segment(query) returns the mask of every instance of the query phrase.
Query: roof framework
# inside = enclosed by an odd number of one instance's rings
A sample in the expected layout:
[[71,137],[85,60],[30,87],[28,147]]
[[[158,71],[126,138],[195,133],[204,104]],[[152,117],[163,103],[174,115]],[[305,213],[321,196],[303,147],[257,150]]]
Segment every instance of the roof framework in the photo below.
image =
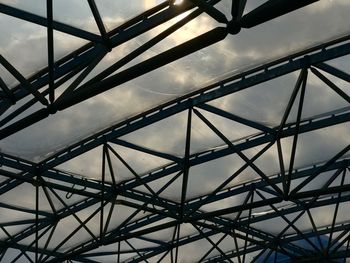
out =
[[[344,140],[337,149],[305,163],[298,161],[298,152],[314,146],[315,141],[303,149],[300,142],[306,145],[311,136],[326,131],[322,139],[332,141],[341,128],[348,134],[350,116],[349,73],[331,62],[346,58],[350,53],[349,35],[344,35],[280,57],[261,65],[230,74],[210,84],[142,111],[74,142],[36,161],[3,151],[0,157],[0,209],[2,214],[9,213],[0,221],[0,261],[17,262],[177,262],[183,260],[203,262],[287,262],[339,262],[349,256],[350,224],[346,211],[349,207],[350,190],[349,169],[349,140]],[[46,0],[46,16],[41,16],[7,4],[0,4],[0,13],[46,27],[47,55],[47,66],[26,77],[4,56],[0,54],[0,64],[18,83],[10,86],[0,75],[1,121],[0,138],[5,140],[39,123],[100,94],[223,40],[231,34],[239,36],[241,29],[246,30],[318,1],[297,1],[270,0],[248,12],[244,12],[247,1],[232,1],[231,19],[215,6],[220,0],[192,0],[181,3],[166,1],[146,10],[111,30],[107,30],[96,1],[87,1],[99,33],[94,33],[54,20],[53,0]],[[239,115],[222,107],[217,102],[270,83],[286,76],[295,76],[281,117],[273,125]],[[220,24],[207,32],[132,65],[128,64],[200,15],[204,15]],[[182,154],[173,153],[171,148],[159,150],[130,139],[137,132],[146,137],[148,127],[157,127],[149,132],[161,134],[166,121],[171,123],[172,129],[183,132]],[[90,75],[110,51],[186,12],[186,15],[100,72]],[[331,93],[345,104],[331,111],[304,114],[315,77]],[[54,54],[54,35],[57,31],[85,40],[87,44],[56,60]],[[94,159],[98,159],[98,174],[93,178],[70,169],[68,164],[94,151]],[[198,123],[215,138],[215,145],[195,147]],[[196,194],[190,184],[197,167],[205,167],[197,173],[213,173],[206,176],[218,179],[206,184],[200,177],[192,182],[198,185]],[[278,170],[269,170],[258,162],[273,149]],[[225,120],[225,125],[242,125],[244,134],[235,138],[217,119]],[[221,162],[234,164],[227,177],[219,175]],[[13,199],[23,191],[31,193],[30,205],[19,197]],[[140,170],[130,156],[139,159],[145,158],[145,168]],[[196,255],[184,255],[181,249],[191,247]],[[175,117],[181,115],[181,122],[171,122]],[[78,165],[96,165],[82,162]],[[129,177],[120,176],[124,171]],[[311,96],[323,96],[314,92]],[[326,213],[329,220],[322,219]],[[213,163],[214,170],[208,168]]]

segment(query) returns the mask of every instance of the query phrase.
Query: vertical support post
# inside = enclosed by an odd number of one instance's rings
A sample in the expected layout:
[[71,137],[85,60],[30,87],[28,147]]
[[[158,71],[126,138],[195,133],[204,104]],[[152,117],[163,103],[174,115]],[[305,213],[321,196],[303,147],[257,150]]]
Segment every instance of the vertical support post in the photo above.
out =
[[38,245],[39,239],[38,231],[39,232],[38,224],[39,216],[39,176],[37,172],[36,176],[35,189],[35,213],[36,211],[35,218],[35,256],[35,263],[38,263],[38,249],[39,243]]
[[230,236],[233,236],[234,240],[234,242],[237,254],[238,262],[238,263],[242,263],[241,260],[241,258],[239,252],[239,247],[236,234],[235,229],[232,230],[232,235]]
[[118,243],[118,250],[117,259],[117,263],[120,263],[120,240]]
[[[336,221],[339,207],[340,201],[341,196],[342,192],[339,192],[337,197],[337,201],[334,212],[332,222],[331,229],[328,242],[327,249],[327,254],[328,256],[330,252],[332,237],[333,239],[334,228]],[[346,172],[346,169],[344,169],[341,180],[340,186],[343,186],[344,184]]]
[[[283,130],[284,126],[286,123],[293,105],[298,93],[300,88],[304,81],[304,75],[305,75],[307,71],[308,70],[304,68],[301,70],[295,85],[293,91],[289,100],[283,116],[277,132],[275,136],[276,136],[278,150],[280,153],[281,149],[281,146],[279,141],[280,139],[280,135]],[[281,172],[282,176],[284,176],[283,185],[284,198],[287,199],[289,193],[288,182],[289,175],[286,175],[284,169]],[[279,153],[280,162],[281,162],[281,158],[283,159],[282,154]]]
[[109,47],[109,42],[110,42],[108,37],[107,34],[105,27],[98,9],[94,0],[88,0],[88,1],[91,11],[92,12],[97,26],[103,39],[106,46]]
[[[248,232],[247,230],[245,239],[244,243],[243,256],[242,262],[245,263],[246,254],[247,246]],[[248,224],[247,226],[248,230],[250,228],[250,224],[252,213],[252,208],[249,209],[248,218]],[[250,202],[251,203],[253,203],[254,197],[254,193],[255,189],[252,189],[251,193]]]
[[177,263],[178,261],[178,257],[179,243],[180,233],[181,225],[179,224],[177,228],[177,233],[176,240],[177,238],[176,245],[175,259],[174,263]]
[[[174,245],[176,236],[177,226],[177,224],[174,228],[174,230],[172,238],[172,245]],[[171,263],[173,263],[173,257],[174,259],[173,251],[173,247],[171,247],[170,251],[170,255]]]
[[[347,244],[345,252],[344,263],[346,263],[346,260],[349,248],[350,240],[349,236],[348,239]],[[350,234],[349,235],[350,237]]]
[[286,190],[285,195],[288,195],[290,190],[291,181],[291,177],[294,165],[295,158],[298,138],[302,113],[303,106],[305,94],[306,85],[308,72],[307,69],[303,69],[302,72],[301,86],[299,102],[296,124],[296,129],[295,134],[293,139],[292,150],[290,161],[289,169],[287,177]]
[[322,242],[320,238],[320,234],[319,234],[313,218],[309,208],[306,208],[307,213],[308,215],[313,229],[316,234],[318,242],[320,246],[321,250],[325,250],[324,249]]
[[105,183],[105,163],[106,156],[105,152],[107,147],[106,148],[106,144],[104,144],[102,148],[102,178],[101,183],[102,181],[101,196],[101,202],[100,221],[100,238],[101,244],[103,241],[104,229],[103,225],[104,227],[104,201]]
[[110,156],[108,147],[105,147],[105,156],[106,154],[109,169],[112,181],[114,190],[116,190],[117,186],[115,185],[117,185],[116,180],[116,176],[115,176],[113,167]]
[[285,180],[286,177],[284,165],[283,153],[282,149],[281,140],[280,138],[277,138],[277,149],[278,155],[281,174],[282,182],[282,184],[284,196],[288,193],[287,182],[287,180]]
[[52,0],[47,0],[47,38],[48,58],[49,79],[49,99],[51,103],[53,103],[55,99],[54,86],[54,53],[53,32],[53,5]]
[[[51,230],[47,239],[44,246],[44,250],[46,250],[48,247],[49,243],[50,243],[54,233],[58,224],[58,222],[56,222],[51,229]],[[44,255],[44,253],[42,253],[39,258],[39,262],[41,262]]]
[[191,106],[188,110],[187,128],[186,133],[186,137],[185,154],[183,164],[183,179],[182,188],[181,205],[180,216],[181,220],[183,220],[184,214],[184,203],[186,199],[187,188],[188,184],[188,178],[190,166],[189,163],[190,150],[191,138],[191,130],[192,112],[192,108]]

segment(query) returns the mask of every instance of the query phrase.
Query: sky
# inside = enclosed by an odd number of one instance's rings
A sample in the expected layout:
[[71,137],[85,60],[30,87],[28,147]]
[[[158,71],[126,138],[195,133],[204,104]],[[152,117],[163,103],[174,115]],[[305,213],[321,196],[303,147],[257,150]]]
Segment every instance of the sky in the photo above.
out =
[[[250,29],[243,29],[238,35],[228,36],[223,41],[119,86],[102,94],[56,114],[1,141],[0,148],[3,152],[37,162],[47,157],[77,141],[153,107],[200,88],[223,77],[237,73],[285,55],[339,36],[349,33],[350,17],[350,3],[346,0],[323,0],[305,8]],[[295,72],[211,102],[209,104],[237,115],[274,127],[279,124],[298,76]],[[0,38],[0,54],[10,61],[23,75],[28,77],[46,65],[46,29],[5,15],[0,15],[0,34],[7,36]],[[183,158],[188,114],[183,112],[120,138],[121,139]],[[298,143],[295,167],[302,167],[327,160],[349,143],[349,124],[347,123],[301,135]],[[196,197],[210,192],[244,163],[236,156],[228,156],[191,168],[189,177],[188,198]],[[310,73],[308,81],[302,118],[306,118],[344,108],[350,105]],[[133,65],[210,30],[218,25],[211,17],[203,14],[127,65]],[[107,29],[112,29],[130,17],[158,4],[159,0],[131,1],[100,0],[96,2]],[[87,2],[79,0],[54,1],[54,19],[97,34],[98,30],[89,9]],[[81,156],[62,164],[57,168],[95,179],[100,179],[101,169],[101,146]],[[114,49],[106,55],[87,80],[180,19],[178,17]],[[193,116],[191,153],[222,147],[224,143],[200,120]],[[153,157],[119,146],[112,146],[140,174],[166,164],[167,160]],[[232,141],[259,132],[251,128],[232,122],[207,112],[200,111],[211,121]],[[54,31],[55,60],[83,45],[88,41]],[[257,160],[257,164],[267,175],[279,172],[277,148],[273,147]],[[33,205],[33,188],[29,185],[23,185],[20,199],[13,190],[0,198],[27,207]],[[45,5],[34,0],[13,1],[1,0],[2,2],[45,17]],[[182,180],[177,180],[162,196],[179,201]],[[57,241],[77,223],[70,216],[58,232]],[[247,169],[231,185],[258,178],[257,174]],[[285,164],[289,164],[292,138],[282,140]],[[114,164],[119,173],[119,181],[132,178],[131,174],[116,160]],[[12,87],[17,82],[0,67],[0,76]],[[337,59],[331,63],[343,69],[348,68],[348,59]],[[189,253],[207,248],[200,243],[182,249]],[[216,7],[228,15],[229,1],[224,0]],[[331,213],[321,211],[320,225],[328,223]],[[264,1],[247,0],[247,12]],[[346,93],[350,94],[348,83],[333,79]],[[220,204],[223,208],[238,202],[244,197],[238,197]],[[260,150],[262,146],[245,151],[248,157]],[[294,105],[289,122],[296,119],[296,110]],[[166,178],[151,185],[155,188],[166,182]],[[38,110],[41,105],[36,105],[25,114]],[[82,218],[92,211],[87,209],[80,214]],[[80,239],[88,238],[87,232],[82,231]],[[130,212],[123,210],[121,218]],[[183,255],[180,262],[188,262]],[[61,92],[69,83],[56,92]],[[74,245],[73,240],[65,245]],[[25,103],[25,99],[17,105]],[[18,105],[8,111],[13,111]],[[189,227],[189,232],[195,231]],[[266,224],[258,227],[265,228]]]

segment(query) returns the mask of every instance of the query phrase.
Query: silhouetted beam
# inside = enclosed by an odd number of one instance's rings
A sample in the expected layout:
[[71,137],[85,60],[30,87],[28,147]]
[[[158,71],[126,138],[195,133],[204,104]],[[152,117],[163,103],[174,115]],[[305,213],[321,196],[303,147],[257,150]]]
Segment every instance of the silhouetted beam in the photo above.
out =
[[[122,44],[155,27],[163,23],[192,8],[193,8],[193,4],[189,3],[185,3],[180,6],[173,6],[169,7],[169,3],[166,1],[150,9],[143,12],[107,33],[107,34],[110,39],[111,47],[115,47]],[[96,42],[102,42],[102,37],[96,35],[100,41],[93,41],[74,51],[61,59],[57,60],[55,63],[55,77],[56,79],[61,77],[88,61],[98,53],[98,47],[95,46]],[[32,84],[34,88],[39,89],[48,84],[48,67],[41,70],[27,79]],[[12,88],[17,101],[28,95],[28,93],[19,86]],[[214,0],[211,2],[216,2],[221,0]],[[44,19],[45,25],[46,26],[47,21]],[[57,30],[54,24],[54,29]]]
[[[234,83],[224,84],[220,89],[215,89],[219,84],[212,85],[207,89],[214,89],[201,94],[200,90],[191,95],[194,97],[189,101],[182,97],[131,118],[101,132],[72,145],[52,156],[40,163],[44,169],[53,167],[100,145],[104,142],[103,138],[109,139],[116,138],[156,122],[166,118],[187,109],[192,106],[200,105],[211,100],[245,89],[249,87],[289,73],[309,65],[309,63],[318,63],[350,53],[350,44],[346,44],[336,47],[322,50],[317,53],[310,55],[306,58],[301,58],[290,61],[290,57],[286,57],[285,60],[279,60],[280,65],[264,71],[264,67],[258,67],[258,71],[251,70],[246,73],[237,75],[242,79]],[[9,136],[0,132],[0,137]],[[228,79],[231,80],[236,78],[234,77]],[[286,64],[284,62],[289,60]]]
[[[48,27],[48,21],[46,18],[24,11],[20,9],[3,4],[0,3],[0,13],[2,13],[14,17],[33,23],[38,25]],[[76,37],[85,39],[94,42],[102,42],[102,38],[95,34],[76,28],[72,26],[68,25],[55,21],[52,22],[53,29]]]
[[227,23],[228,21],[225,15],[222,13],[217,9],[204,0],[189,0],[192,2],[205,12],[210,16],[220,23]]
[[48,0],[46,1],[47,9],[47,46],[48,58],[49,78],[49,99],[52,104],[55,99],[54,82],[54,49],[53,28],[53,4],[52,0]]
[[293,11],[311,4],[320,0],[300,0],[296,1],[284,0],[269,0],[264,3],[242,17],[239,22],[240,26],[246,28],[250,28],[270,20],[286,14]]
[[28,91],[39,101],[44,105],[48,105],[48,101],[43,97],[41,93],[31,86],[31,85],[21,73],[8,61],[1,55],[0,56],[0,64],[2,64],[21,84],[24,88]]

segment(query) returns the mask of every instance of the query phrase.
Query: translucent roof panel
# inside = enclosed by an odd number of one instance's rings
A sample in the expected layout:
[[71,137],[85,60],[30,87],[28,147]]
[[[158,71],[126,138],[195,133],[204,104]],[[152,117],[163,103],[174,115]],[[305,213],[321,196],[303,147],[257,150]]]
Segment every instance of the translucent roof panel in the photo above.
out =
[[[2,38],[1,45],[0,44],[1,55],[5,57],[23,76],[28,76],[36,72],[46,64],[47,58],[46,54],[47,50],[46,43],[46,28],[6,15],[2,15],[0,19],[2,20],[1,25],[1,33],[7,36],[6,38]],[[14,84],[5,79],[8,84]]]
[[[344,20],[347,16],[338,14],[347,12],[348,4],[344,1],[331,2],[327,1],[311,5],[307,7],[250,29],[243,29],[238,35],[228,36],[225,40],[218,43],[122,85],[89,101],[48,119],[29,128],[21,134],[17,134],[1,143],[1,148],[6,152],[35,160],[41,159],[58,149],[73,143],[80,138],[87,136],[124,119],[199,88],[205,83],[229,72],[238,72],[245,69],[314,45],[321,42],[348,33],[348,23]],[[14,36],[23,47],[10,49],[3,45],[4,54],[22,74],[27,75],[39,69],[47,59],[44,50],[45,46],[45,28],[5,16],[1,16],[23,25],[13,25],[10,33],[19,34],[18,27],[23,28],[22,37],[28,39],[26,27],[33,27],[32,39],[39,39],[41,34],[43,48],[38,48],[38,44],[33,44],[39,53],[33,57],[39,61],[35,63],[32,58],[25,65],[25,61],[16,59],[19,49],[23,52],[35,53],[27,41],[22,41]],[[192,38],[214,27],[216,22],[206,15],[201,15],[185,26],[152,48],[146,58]],[[68,35],[57,32],[55,36],[56,59],[74,49],[81,41],[75,37],[68,37]],[[46,152],[36,150],[21,143],[22,149],[13,149],[13,140],[19,142],[25,140],[28,134],[35,134],[41,136],[38,131],[45,133],[49,145],[35,145],[36,149],[46,148]],[[160,30],[164,30],[165,26],[161,26],[141,36],[145,39],[155,36]],[[84,17],[80,11],[78,21],[91,21],[92,17]],[[89,116],[90,122],[80,120],[84,115]],[[45,130],[54,126],[55,131],[61,131],[56,136],[54,131]],[[77,27],[79,26],[63,19],[62,22]],[[260,107],[251,107],[254,112],[260,111]],[[74,18],[74,12],[70,14],[58,12]],[[342,19],[328,19],[324,17],[342,17]],[[117,60],[110,56],[110,63]],[[80,123],[79,127],[68,123]],[[141,6],[140,12],[147,7]],[[26,9],[26,5],[17,7]],[[107,10],[114,10],[111,5]],[[153,85],[156,78],[158,85]],[[96,121],[90,118],[95,115]],[[328,28],[326,33],[322,28]],[[117,104],[113,98],[118,98]],[[290,32],[284,28],[291,28]],[[300,30],[291,30],[296,27]],[[21,55],[28,58],[28,55]],[[100,109],[106,106],[105,110]],[[153,4],[144,4],[148,6]]]
[[130,2],[126,0],[116,2],[111,0],[97,0],[96,4],[101,14],[104,23],[108,31],[109,31],[120,25],[124,22],[138,14],[149,9],[154,7],[164,1],[154,0],[144,0],[136,2]]
[[350,150],[349,132],[350,108],[349,64],[350,48],[350,2],[345,0],[332,1],[242,0],[176,0],[112,1],[108,0],[16,1],[3,0],[0,4],[0,78],[0,215],[1,261],[18,262],[244,262],[316,262],[325,257],[333,262],[350,256],[349,246]]

